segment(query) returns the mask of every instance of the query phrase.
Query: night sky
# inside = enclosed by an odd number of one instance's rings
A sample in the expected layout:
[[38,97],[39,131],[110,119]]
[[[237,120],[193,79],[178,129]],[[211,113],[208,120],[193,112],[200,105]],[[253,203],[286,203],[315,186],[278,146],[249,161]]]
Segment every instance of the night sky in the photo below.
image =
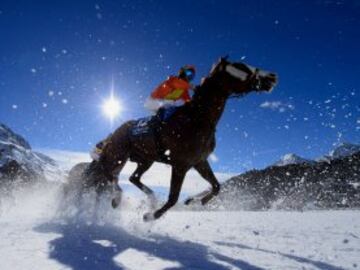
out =
[[[89,151],[95,143],[104,137],[126,120],[142,117],[150,113],[143,108],[144,100],[154,88],[169,75],[177,73],[178,68],[186,63],[195,65],[198,71],[195,83],[205,76],[218,57],[228,54],[233,61],[241,61],[279,73],[279,84],[271,94],[251,94],[239,100],[234,99],[229,101],[217,130],[217,147],[215,153],[219,161],[212,163],[214,170],[224,172],[261,168],[278,160],[280,156],[291,152],[307,158],[316,158],[327,153],[341,142],[360,143],[360,1],[189,1],[0,1],[0,121],[25,137],[34,148],[60,149],[74,151]],[[112,125],[102,112],[101,105],[110,94],[113,81],[115,94],[121,101],[124,107],[121,114]]]

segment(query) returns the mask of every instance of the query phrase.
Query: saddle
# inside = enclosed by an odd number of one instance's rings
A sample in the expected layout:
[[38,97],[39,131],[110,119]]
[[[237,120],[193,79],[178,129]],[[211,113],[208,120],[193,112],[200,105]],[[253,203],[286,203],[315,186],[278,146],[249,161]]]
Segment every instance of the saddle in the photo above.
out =
[[159,158],[164,161],[168,160],[168,156],[165,155],[165,148],[163,147],[159,138],[159,134],[164,124],[166,124],[169,119],[176,110],[176,107],[170,107],[168,108],[160,108],[156,115],[151,116],[138,119],[130,130],[129,133],[130,140],[135,141],[144,139],[153,141],[156,147]]
[[169,119],[174,113],[177,109],[177,107],[170,107],[166,108],[160,108],[157,113],[156,115],[146,117],[138,119],[130,131],[130,135],[134,137],[141,136],[151,136],[156,135],[156,134],[161,128],[163,124],[167,123]]

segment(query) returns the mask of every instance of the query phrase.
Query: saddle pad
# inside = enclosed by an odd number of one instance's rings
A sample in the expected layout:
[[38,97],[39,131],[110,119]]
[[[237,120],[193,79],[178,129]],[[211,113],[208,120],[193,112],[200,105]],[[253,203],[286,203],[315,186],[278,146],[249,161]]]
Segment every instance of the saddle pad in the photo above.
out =
[[138,120],[130,131],[131,135],[134,136],[152,135],[153,131],[152,132],[152,127],[151,123],[154,118],[154,116],[150,116],[148,117],[142,118]]

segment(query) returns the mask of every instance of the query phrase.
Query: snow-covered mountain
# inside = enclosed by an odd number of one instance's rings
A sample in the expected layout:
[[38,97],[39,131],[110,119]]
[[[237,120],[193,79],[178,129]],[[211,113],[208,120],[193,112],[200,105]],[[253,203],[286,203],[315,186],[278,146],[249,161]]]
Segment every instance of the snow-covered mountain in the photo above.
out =
[[360,151],[360,145],[348,143],[342,143],[332,151],[329,154],[329,156],[333,159],[339,158],[351,155],[355,153]]
[[313,163],[313,161],[303,158],[295,154],[291,153],[288,154],[285,154],[279,161],[275,162],[273,166],[284,166],[292,164],[312,163]]
[[30,145],[21,135],[17,134],[4,124],[0,124],[0,182],[3,182],[7,180],[11,180],[20,179],[24,181],[43,180],[58,180],[62,175],[61,171],[54,160],[43,154],[33,151]]
[[[343,157],[330,159],[325,161],[303,162],[279,166],[270,166],[261,170],[252,170],[234,177],[223,183],[219,196],[205,206],[208,209],[232,210],[247,209],[252,210],[277,208],[278,209],[308,209],[319,208],[323,209],[346,208],[360,208],[360,151]],[[196,204],[194,209],[204,209],[202,205],[198,208]]]

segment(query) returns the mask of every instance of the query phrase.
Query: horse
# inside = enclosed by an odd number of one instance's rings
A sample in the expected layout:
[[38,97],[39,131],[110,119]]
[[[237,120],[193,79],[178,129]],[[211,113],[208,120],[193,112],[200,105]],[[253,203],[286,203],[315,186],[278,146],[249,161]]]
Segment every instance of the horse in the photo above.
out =
[[[152,165],[155,161],[171,165],[171,174],[170,189],[168,199],[164,205],[155,211],[144,214],[143,219],[147,221],[158,219],[168,210],[177,203],[186,173],[193,167],[211,186],[211,190],[201,194],[200,202],[204,205],[220,192],[220,185],[207,159],[214,150],[216,145],[215,137],[216,127],[224,111],[227,100],[234,97],[240,97],[251,92],[270,92],[277,83],[277,75],[241,62],[232,62],[226,58],[222,58],[214,64],[208,76],[202,79],[201,84],[195,88],[192,100],[177,109],[166,123],[161,123],[156,129],[154,138],[141,136],[137,137],[131,136],[131,131],[138,121],[131,120],[123,124],[108,138],[108,142],[105,146],[99,160],[91,162],[82,175],[89,181],[87,185],[96,185],[101,191],[110,183],[116,195],[112,200],[112,205],[115,209],[120,203],[122,191],[118,184],[118,176],[128,160],[135,162],[137,167],[128,180],[141,190],[150,198],[154,198],[154,191],[141,182],[141,177]],[[189,204],[199,197],[194,196],[187,199],[184,203]]]

